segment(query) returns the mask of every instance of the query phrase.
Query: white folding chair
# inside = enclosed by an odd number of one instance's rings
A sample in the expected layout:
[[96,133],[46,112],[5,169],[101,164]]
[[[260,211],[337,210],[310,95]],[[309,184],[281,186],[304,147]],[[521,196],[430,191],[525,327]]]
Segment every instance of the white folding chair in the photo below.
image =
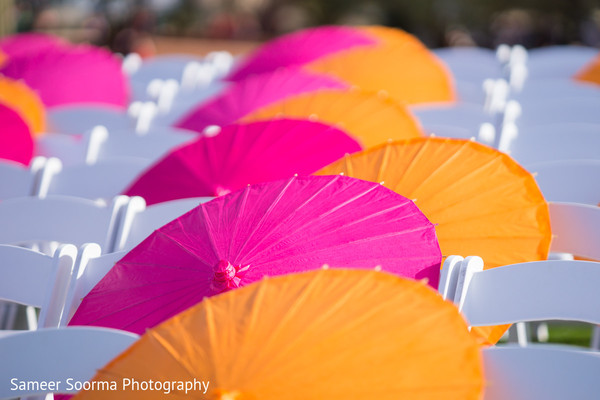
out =
[[[29,329],[34,329],[38,327],[58,327],[65,302],[68,286],[72,276],[77,255],[77,248],[70,244],[59,245],[53,256],[49,256],[36,251],[21,247],[8,245],[0,245],[0,295],[0,299],[19,304],[40,308],[39,319],[32,308],[28,309],[27,317]],[[7,331],[0,331],[1,336]]]
[[147,237],[155,230],[175,219],[201,204],[213,198],[205,197],[181,199],[160,203],[147,207],[143,198],[135,196],[130,199],[126,213],[126,218],[122,219],[115,237],[115,249],[118,251],[135,247]]
[[596,100],[600,95],[600,87],[591,83],[579,82],[569,78],[565,79],[537,79],[526,83],[520,91],[512,91],[510,96],[514,99],[526,103],[530,103],[534,101],[545,101],[548,99],[556,98],[558,94],[561,99],[585,99]]
[[[596,294],[600,278],[600,263],[588,261],[554,260],[521,263],[483,270],[483,261],[480,257],[472,256],[461,262],[454,301],[471,326],[488,326],[533,321],[562,320],[576,321],[596,324],[600,323],[600,300]],[[528,344],[526,340],[520,340],[519,344],[524,346]],[[526,337],[521,331],[519,339]]]
[[528,170],[536,175],[536,180],[546,200],[558,202],[573,202],[592,205],[597,205],[600,201],[600,186],[598,183],[598,177],[600,177],[600,160],[560,160],[540,163],[526,164],[525,166]]
[[[0,338],[0,352],[2,359],[0,366],[0,379],[3,383],[0,387],[0,398],[7,398],[49,393],[75,393],[80,390],[82,385],[93,378],[97,371],[134,343],[140,337],[135,334],[114,329],[94,327],[70,327],[58,329],[40,329],[35,331],[13,334]],[[52,383],[52,387],[37,385],[35,383],[43,382]],[[35,382],[28,386],[26,382]]]
[[600,159],[600,124],[564,123],[550,125],[526,126],[520,129],[515,125],[515,134],[507,144],[508,148],[503,150],[509,152],[512,157],[523,165],[550,161],[584,159]]
[[600,260],[600,207],[576,203],[549,202],[549,207],[553,237],[551,244],[551,251],[557,253],[567,253],[586,258],[596,260]]
[[147,168],[149,162],[144,159],[130,157],[104,161],[89,165],[85,164],[68,166],[62,166],[58,159],[54,159],[53,170],[44,175],[41,184],[40,196],[55,195],[75,196],[90,199],[109,199],[122,193],[135,178]]
[[127,111],[112,107],[104,106],[75,105],[69,106],[56,107],[48,111],[47,115],[48,123],[48,132],[75,135],[80,135],[89,131],[99,125],[105,126],[109,131],[129,129],[134,129],[136,124],[136,119],[129,115]]
[[23,166],[19,164],[11,162],[7,160],[0,160],[0,201],[6,199],[17,197],[32,196],[37,194],[38,186],[38,182],[40,178],[40,174],[46,162],[46,157],[35,157],[31,162],[29,168]]
[[77,260],[75,264],[73,277],[66,292],[66,296],[64,309],[58,326],[66,326],[81,303],[82,300],[101,279],[105,276],[115,263],[125,256],[126,251],[122,251],[105,254],[101,254],[102,252],[101,247],[95,243],[86,243],[80,247]]
[[600,113],[597,112],[600,107],[600,96],[589,98],[563,98],[560,96],[540,99],[534,99],[526,101],[519,100],[521,108],[521,114],[516,120],[516,124],[520,129],[526,127],[540,125],[540,126],[567,123],[575,123],[600,124]]
[[131,131],[107,132],[103,140],[99,140],[96,149],[90,149],[89,157],[95,161],[100,162],[131,157],[147,160],[147,165],[149,165],[167,153],[172,149],[190,141],[196,140],[199,136],[197,132],[192,132],[180,129],[167,127],[152,128],[143,136]]
[[486,123],[494,125],[496,122],[494,117],[484,111],[483,105],[464,103],[454,106],[415,106],[411,107],[411,111],[419,121],[426,131],[438,134],[435,127],[444,126],[449,126],[459,128],[469,133],[465,136],[460,137],[477,137],[482,124]]
[[87,199],[65,196],[49,196],[45,198],[25,197],[10,199],[0,202],[0,243],[9,244],[24,244],[54,242],[75,244],[77,246],[90,242],[102,244],[102,248],[107,252],[112,252],[114,247],[114,233],[123,209],[129,200],[128,196],[117,196],[107,205]]
[[556,346],[539,346],[529,347],[500,346],[483,349],[484,369],[486,382],[484,393],[484,400],[530,400],[534,399],[555,400],[573,399],[584,400],[590,400],[597,399],[600,392],[600,381],[598,377],[600,370],[600,357],[597,353],[564,348]]
[[582,46],[550,46],[529,50],[528,53],[527,67],[529,71],[528,76],[528,81],[540,79],[557,78],[568,79],[572,77],[583,67],[597,56],[598,52],[597,48]]

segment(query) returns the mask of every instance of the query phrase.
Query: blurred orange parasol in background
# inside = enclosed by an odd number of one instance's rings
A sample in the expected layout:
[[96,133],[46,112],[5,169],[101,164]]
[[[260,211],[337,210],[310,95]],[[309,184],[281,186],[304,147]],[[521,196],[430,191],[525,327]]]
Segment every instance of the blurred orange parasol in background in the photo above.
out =
[[333,90],[322,90],[317,92],[290,97],[274,104],[261,108],[240,120],[246,122],[276,118],[304,118],[317,121],[337,127],[342,129],[354,138],[365,148],[380,144],[389,139],[404,139],[422,136],[422,131],[418,121],[407,108],[395,102],[388,97],[354,89],[349,91]]
[[35,91],[34,91],[22,81],[17,81],[0,75],[0,103],[12,108],[22,116],[34,135],[42,134],[46,130],[45,122],[45,108],[41,100]]
[[586,65],[579,71],[577,73],[574,77],[576,80],[593,83],[599,85],[600,85],[600,52],[591,62]]

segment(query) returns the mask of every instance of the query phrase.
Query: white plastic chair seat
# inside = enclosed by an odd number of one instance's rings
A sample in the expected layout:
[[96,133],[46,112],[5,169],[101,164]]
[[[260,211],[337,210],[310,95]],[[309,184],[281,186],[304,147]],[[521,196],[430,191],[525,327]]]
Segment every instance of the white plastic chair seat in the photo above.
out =
[[121,225],[115,239],[115,245],[117,250],[130,249],[139,244],[155,230],[170,222],[201,204],[212,199],[208,197],[190,198],[174,200],[157,204],[147,207],[145,205],[145,201],[140,197],[135,197],[131,199],[128,211],[127,218]]
[[151,162],[150,160],[139,158],[130,157],[111,160],[107,160],[90,165],[85,164],[81,165],[65,166],[61,170],[50,177],[46,191],[42,194],[72,196],[90,199],[108,199],[118,195],[124,191],[134,179],[146,169]]
[[584,66],[591,61],[598,55],[598,49],[596,48],[581,46],[572,46],[567,45],[563,46],[550,46],[533,49],[528,51],[527,69],[529,70],[528,75],[528,82],[539,79],[558,78],[570,78]]
[[0,245],[0,299],[28,306],[37,307],[41,309],[38,321],[32,320],[29,324],[30,329],[35,329],[36,326],[45,327],[58,327],[64,306],[68,287],[73,274],[77,251],[75,246],[68,244],[59,247],[52,257],[26,248],[8,245]]
[[540,100],[535,100],[519,101],[522,109],[521,114],[517,119],[516,123],[519,129],[530,126],[545,126],[553,124],[571,123],[600,124],[600,95],[596,98],[555,98]]
[[562,160],[589,159],[600,159],[600,124],[563,123],[561,124],[551,124],[535,126],[526,126],[518,130],[518,134],[509,144],[510,155],[522,165],[526,165],[543,162]]
[[553,236],[550,251],[558,253],[568,253],[587,258],[596,260],[600,260],[600,207],[592,205],[573,203],[550,202],[549,206]]
[[554,400],[574,399],[583,400],[597,399],[600,392],[600,380],[598,376],[600,369],[600,353],[568,349],[557,346],[542,346],[525,347],[500,346],[483,349],[483,356],[486,382],[484,400],[531,400],[535,399]]
[[451,126],[463,129],[475,134],[471,136],[477,136],[477,133],[483,123],[494,123],[493,117],[489,115],[484,111],[483,104],[480,105],[467,103],[460,103],[453,106],[414,106],[410,107],[411,111],[417,118],[426,131],[430,131],[429,126]]
[[72,243],[78,246],[88,242],[101,243],[104,250],[110,252],[113,246],[113,234],[117,221],[119,209],[129,201],[128,196],[120,196],[114,199],[111,205],[106,205],[87,199],[65,196],[50,196],[45,198],[25,197],[10,199],[0,202],[0,243],[11,244],[46,242]]
[[44,157],[37,157],[32,160],[29,168],[7,160],[0,160],[0,201],[6,199],[18,197],[35,195],[37,190],[37,182],[39,178],[39,173],[46,161]]
[[525,167],[531,172],[536,174],[536,180],[546,200],[558,202],[573,202],[594,205],[600,204],[600,186],[598,183],[600,175],[600,160],[561,160],[559,161],[550,161],[542,163],[526,164]]
[[136,120],[128,115],[126,110],[112,107],[95,105],[79,105],[77,106],[69,106],[57,107],[49,110],[47,114],[48,124],[48,132],[77,135],[86,133],[98,125],[105,126],[109,131],[118,130],[135,129]]
[[[75,385],[80,385],[94,377],[97,371],[130,346],[139,338],[136,334],[113,329],[94,327],[71,327],[58,329],[43,329],[0,337],[0,352],[2,359],[0,366],[0,378],[3,383],[0,387],[0,399],[53,392],[58,393],[73,393],[77,392]],[[19,387],[19,383],[28,381],[39,382],[60,382],[56,390],[13,390]]]

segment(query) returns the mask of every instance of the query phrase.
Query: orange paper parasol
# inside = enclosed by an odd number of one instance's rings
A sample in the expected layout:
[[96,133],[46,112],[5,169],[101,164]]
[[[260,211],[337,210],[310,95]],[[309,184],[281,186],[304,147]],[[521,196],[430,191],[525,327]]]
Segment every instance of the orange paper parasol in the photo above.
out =
[[[479,347],[469,335],[465,323],[454,306],[442,300],[439,294],[423,283],[370,270],[329,269],[266,279],[252,285],[207,299],[146,333],[139,341],[101,370],[91,382],[115,382],[117,391],[96,390],[79,393],[75,399],[163,399],[167,390],[180,397],[218,400],[373,399],[480,399],[483,384],[482,363]],[[203,382],[190,390],[176,382],[190,383]],[[137,388],[145,386],[148,390],[137,390],[131,382],[137,382]]]
[[[551,237],[548,206],[541,193],[533,176],[508,156],[494,149],[472,141],[455,139],[428,137],[388,143],[344,158],[321,170],[317,174],[328,175],[342,173],[355,178],[377,182],[383,181],[385,186],[408,198],[415,199],[417,205],[435,226],[443,255],[478,255],[484,259],[487,268],[522,262],[547,259]],[[505,328],[494,330],[488,341],[493,343],[499,339]]]
[[574,78],[580,81],[588,82],[600,85],[600,52],[591,62],[586,65],[579,71],[577,73]]
[[357,89],[348,91],[332,90],[326,90],[290,97],[274,104],[262,108],[245,117],[240,121],[247,122],[271,119],[275,117],[294,118],[305,118],[318,121],[341,128],[355,139],[365,148],[382,143],[389,139],[405,139],[422,136],[422,130],[417,120],[407,108],[398,104],[386,96],[363,92]]
[[365,90],[378,92],[384,91],[399,103],[415,104],[433,102],[449,102],[454,101],[456,97],[452,75],[445,65],[417,39],[413,36],[397,29],[374,26],[360,28],[365,32],[381,41],[378,46],[362,47],[324,57],[306,65],[308,71],[329,75]]
[[17,81],[6,77],[0,76],[0,103],[1,103],[13,109],[19,113],[25,121],[34,135],[39,135],[45,131],[45,108],[38,95],[22,81]]

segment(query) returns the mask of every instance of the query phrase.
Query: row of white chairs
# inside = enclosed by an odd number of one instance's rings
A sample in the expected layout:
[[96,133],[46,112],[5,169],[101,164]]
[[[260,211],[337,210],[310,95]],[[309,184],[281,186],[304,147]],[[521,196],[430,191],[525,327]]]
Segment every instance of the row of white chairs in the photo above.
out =
[[[563,319],[600,323],[599,304],[593,300],[600,280],[600,268],[594,262],[576,261],[544,261],[500,267],[483,271],[483,259],[476,257],[449,256],[444,264],[439,288],[442,296],[455,303],[471,326],[483,326],[492,324],[511,323],[524,320]],[[537,345],[527,347],[499,346],[483,349],[485,379],[484,398],[488,400],[505,399],[594,399],[600,389],[597,372],[600,368],[600,357],[597,353],[565,346],[549,345]],[[0,378],[9,380],[17,376],[22,380],[66,381],[67,377],[84,381],[91,378],[97,370],[137,340],[137,335],[104,328],[82,327],[69,327],[60,329],[41,329],[35,332],[13,333],[0,337],[0,348],[3,358],[0,368]],[[50,390],[14,390],[13,386],[3,385],[0,391],[0,398],[46,393]],[[68,245],[61,252],[63,258],[74,260]],[[56,359],[65,360],[67,356],[68,362],[60,362],[63,367],[57,368]],[[506,301],[508,292],[511,300]]]
[[[139,244],[155,230],[187,212],[210,198],[197,198],[176,200],[146,207],[144,199],[137,197],[130,198],[123,196],[114,199],[111,206],[104,206],[88,200],[76,198],[51,196],[46,198],[27,197],[9,200],[0,203],[0,218],[4,228],[1,233],[0,243],[13,244],[48,242],[66,243],[80,247],[81,253],[74,274],[85,281],[87,290],[91,289],[111,266],[129,250]],[[600,234],[600,208],[576,203],[550,203],[550,212],[554,235],[550,251],[557,253],[567,253],[593,259],[600,259],[600,249],[597,245]],[[74,299],[82,298],[81,289],[74,290],[77,294]],[[8,289],[20,286],[9,283],[8,279],[3,284],[9,285]],[[0,290],[0,298],[18,302],[17,299],[4,298]],[[88,263],[96,266],[89,269],[85,268]],[[11,270],[7,269],[4,273],[8,277]],[[66,251],[62,246],[56,251]],[[39,301],[29,305],[38,306]],[[27,274],[26,268],[19,271]],[[49,256],[39,253],[41,258]],[[34,250],[23,249],[28,252]]]
[[[600,277],[600,264],[596,262],[578,261],[541,261],[510,265],[484,270],[484,262],[480,257],[472,256],[464,259],[459,256],[449,256],[443,266],[439,289],[444,298],[455,303],[470,326],[487,326],[527,321],[566,320],[600,324],[600,304],[596,295]],[[596,398],[600,385],[597,374],[600,369],[600,353],[573,346],[521,343],[522,346],[498,345],[483,350],[485,369],[488,380],[484,399],[565,399],[569,398],[586,399]],[[598,349],[596,337],[594,347]]]

